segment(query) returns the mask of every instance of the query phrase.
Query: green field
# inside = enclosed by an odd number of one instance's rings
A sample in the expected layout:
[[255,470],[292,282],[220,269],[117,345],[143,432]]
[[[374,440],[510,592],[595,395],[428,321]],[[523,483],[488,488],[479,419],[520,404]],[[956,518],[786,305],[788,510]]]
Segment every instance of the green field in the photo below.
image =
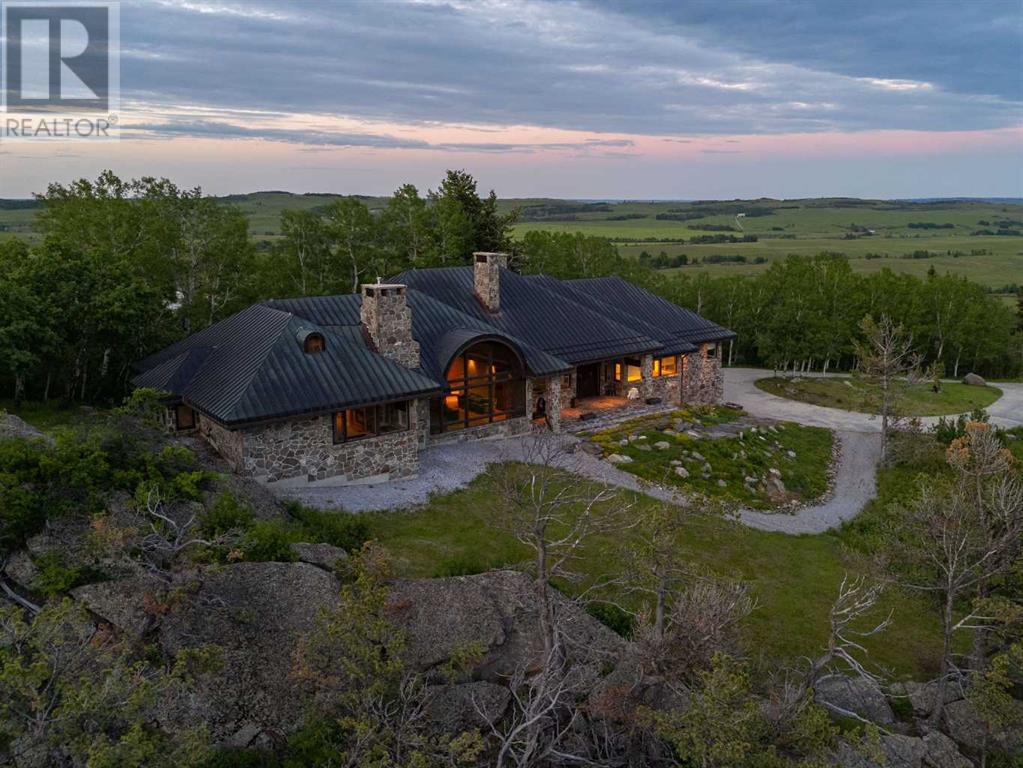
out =
[[[615,239],[622,254],[638,258],[642,252],[673,257],[682,254],[700,263],[664,270],[668,274],[754,275],[767,269],[770,262],[790,254],[813,255],[825,251],[846,254],[856,272],[872,272],[884,268],[920,276],[933,267],[938,273],[954,272],[998,291],[1023,282],[1023,236],[977,232],[1023,232],[1023,204],[971,201],[922,203],[847,199],[716,201],[686,202],[676,201],[601,203],[546,199],[505,199],[498,202],[502,212],[519,211],[519,221],[512,229],[517,238],[530,231],[578,232]],[[338,195],[263,192],[220,198],[240,208],[248,217],[253,238],[270,241],[279,236],[281,213],[286,210],[315,210],[329,205]],[[33,210],[8,210],[0,206],[0,239],[32,236]],[[693,237],[756,235],[757,242],[693,244]],[[707,257],[744,257],[746,263],[703,263]],[[384,197],[363,197],[371,210],[379,210],[387,203]],[[692,217],[685,221],[656,219],[660,216]],[[914,252],[928,252],[928,258],[913,258]]]

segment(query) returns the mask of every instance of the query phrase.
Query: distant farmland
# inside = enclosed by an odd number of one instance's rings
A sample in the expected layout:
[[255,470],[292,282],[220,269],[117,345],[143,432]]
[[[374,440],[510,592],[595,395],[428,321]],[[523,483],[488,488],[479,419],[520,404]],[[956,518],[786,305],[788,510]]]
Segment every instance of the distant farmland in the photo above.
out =
[[[594,202],[548,199],[508,199],[499,201],[502,211],[519,210],[519,221],[512,230],[517,238],[532,230],[577,232],[614,239],[623,254],[637,258],[645,251],[652,260],[663,254],[671,262],[684,254],[689,265],[665,269],[666,273],[729,275],[755,274],[767,268],[771,261],[790,254],[811,255],[825,251],[845,254],[856,271],[874,271],[883,268],[922,276],[932,267],[939,272],[956,272],[998,291],[1023,282],[1023,204],[1016,202],[947,201],[917,202],[840,199],[671,202]],[[247,214],[253,239],[271,242],[279,237],[281,212],[294,209],[321,210],[340,196],[264,192],[221,198]],[[35,211],[18,201],[0,201],[0,240],[16,236],[33,239],[32,222]],[[386,198],[363,197],[373,211],[385,206]],[[725,263],[704,263],[708,255]]]

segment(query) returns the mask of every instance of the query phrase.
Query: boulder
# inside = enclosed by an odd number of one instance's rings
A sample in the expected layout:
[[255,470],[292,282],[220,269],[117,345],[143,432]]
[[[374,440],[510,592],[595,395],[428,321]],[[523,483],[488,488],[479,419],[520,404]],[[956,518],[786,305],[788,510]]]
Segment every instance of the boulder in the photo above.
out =
[[928,768],[972,768],[972,762],[962,755],[958,750],[954,741],[939,731],[933,731],[924,735],[923,741],[926,751],[924,757],[924,765]]
[[962,380],[964,384],[972,386],[986,386],[986,380],[976,373],[970,372]]
[[1005,730],[988,733],[983,720],[972,703],[964,698],[945,705],[943,712],[944,731],[968,753],[979,754],[985,746],[985,739],[989,746],[1014,755],[1023,754],[1023,731]]
[[676,475],[683,479],[687,479],[690,475],[689,471],[683,466],[676,466],[674,470]]
[[639,444],[634,447],[638,450],[645,451],[649,451],[653,450],[649,444]]
[[[515,670],[534,666],[542,654],[535,588],[528,574],[512,571],[494,571],[473,576],[399,581],[391,585],[389,600],[391,620],[407,634],[407,661],[414,668],[427,672],[442,667],[455,653],[476,644],[482,651],[482,660],[471,672],[472,679],[504,684]],[[564,630],[571,638],[569,654],[586,654],[582,666],[594,680],[604,676],[621,656],[628,644],[623,639],[556,592],[554,598],[564,618]]]
[[700,453],[696,451],[692,451],[691,454],[692,458],[698,461],[706,461],[705,457]]
[[72,596],[81,603],[94,615],[134,639],[141,639],[154,624],[157,618],[170,607],[167,603],[168,583],[149,574],[135,577],[80,586],[71,591]]
[[[844,741],[840,743],[833,757],[835,764],[844,768],[924,768],[924,757],[927,752],[923,739],[896,734],[882,733],[878,747],[879,754],[875,755],[855,747]],[[873,760],[877,756],[881,760]]]
[[592,442],[584,442],[579,445],[579,449],[583,452],[590,455],[598,457],[602,455],[602,450],[600,446]]
[[159,644],[169,656],[185,649],[208,645],[219,646],[221,663],[214,681],[204,685],[186,701],[180,701],[162,715],[171,721],[186,724],[205,723],[215,741],[227,743],[258,743],[299,728],[309,708],[309,699],[291,673],[298,639],[315,628],[320,611],[336,608],[339,598],[339,581],[326,570],[304,563],[243,562],[230,565],[205,568],[180,576],[174,587],[175,599],[160,621]]
[[0,439],[20,439],[41,440],[49,445],[53,445],[53,438],[32,426],[16,415],[0,410]]
[[348,554],[344,549],[324,543],[292,543],[291,549],[298,561],[333,571],[339,560],[347,560]]
[[625,464],[632,463],[632,458],[626,455],[620,454],[612,454],[607,457],[607,461],[612,464]]
[[4,569],[6,576],[17,584],[27,589],[34,589],[35,581],[40,572],[26,550],[20,550],[8,556]]
[[[913,709],[914,714],[919,717],[927,717],[932,712],[935,699],[938,693],[938,685],[934,682],[921,683],[911,681],[904,683],[904,688]],[[963,697],[962,689],[952,682],[945,686],[944,701],[945,705]]]
[[654,443],[653,447],[657,450],[661,450],[661,451],[670,449],[671,444],[666,441],[659,441]]
[[723,488],[727,487],[727,482],[723,479],[718,479],[716,483],[718,487]]
[[895,716],[883,693],[876,684],[863,678],[852,678],[836,674],[819,679],[815,688],[815,700],[833,712],[840,711],[850,712],[880,725],[887,725],[895,722]]
[[431,726],[438,731],[447,734],[456,734],[473,729],[486,729],[491,724],[496,723],[504,716],[511,698],[510,692],[507,687],[484,681],[476,681],[460,684],[450,684],[431,686],[428,691],[425,715]]

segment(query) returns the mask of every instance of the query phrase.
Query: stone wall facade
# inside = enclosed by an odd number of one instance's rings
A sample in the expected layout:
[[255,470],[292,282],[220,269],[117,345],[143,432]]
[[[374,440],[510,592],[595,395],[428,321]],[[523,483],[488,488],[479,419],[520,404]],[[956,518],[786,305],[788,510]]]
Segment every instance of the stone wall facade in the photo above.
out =
[[418,423],[419,410],[413,402],[409,408],[410,426],[404,431],[334,444],[331,414],[268,424],[244,429],[244,472],[270,482],[292,479],[300,479],[312,482],[334,478],[343,483],[370,478],[395,479],[416,474],[419,468],[420,431]]
[[409,368],[417,368],[421,365],[419,343],[412,337],[412,323],[411,310],[407,305],[404,285],[362,285],[361,323],[377,351],[383,356]]
[[228,462],[234,470],[239,472],[244,471],[244,441],[242,432],[229,429],[216,422],[211,418],[203,414],[198,421],[199,434]]
[[648,396],[660,398],[664,404],[681,404],[681,382],[682,374],[680,372],[672,376],[663,376],[650,379]]
[[720,346],[712,343],[703,343],[697,352],[683,356],[682,393],[682,401],[686,403],[701,404],[712,404],[720,402],[723,396],[723,381],[720,357]]
[[454,431],[431,435],[430,444],[440,444],[465,441],[512,437],[527,434],[532,430],[532,421],[528,415],[488,424],[466,428]]
[[497,312],[500,308],[500,270],[507,267],[508,257],[506,253],[475,252],[473,255],[474,259],[474,290],[477,297],[488,311]]
[[527,380],[527,396],[528,416],[537,412],[540,397],[544,397],[547,422],[552,431],[559,432],[563,396],[561,387],[562,379],[560,375],[555,377],[531,379]]

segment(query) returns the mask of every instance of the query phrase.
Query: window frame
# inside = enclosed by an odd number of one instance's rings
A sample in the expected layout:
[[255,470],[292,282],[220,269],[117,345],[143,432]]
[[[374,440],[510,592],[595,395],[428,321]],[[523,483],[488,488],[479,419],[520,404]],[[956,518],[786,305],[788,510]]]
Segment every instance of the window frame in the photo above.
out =
[[[656,357],[653,359],[652,370],[652,378],[667,378],[675,376],[679,374],[678,365],[678,355],[667,355],[669,356]],[[664,373],[664,361],[671,360],[672,362],[673,371],[669,373]]]
[[[469,346],[451,360],[444,375],[450,390],[431,401],[430,433],[441,434],[501,422],[527,415],[527,405],[525,401],[525,375],[521,361],[511,348],[497,342],[488,340]],[[514,407],[503,410],[496,409],[498,388],[503,388],[508,402],[514,401]],[[485,403],[485,409],[473,409],[473,397],[477,405],[482,398]],[[451,406],[448,401],[455,397],[455,405]]]
[[[332,413],[331,418],[332,440],[333,445],[339,445],[357,441],[407,432],[411,430],[410,405],[412,401],[402,400],[344,409]],[[367,424],[371,423],[371,429],[367,433],[353,436],[348,436],[348,421],[347,414],[352,411],[367,411]],[[381,431],[380,426],[383,421],[383,409],[398,406],[404,411],[404,426],[396,429],[389,429]]]

